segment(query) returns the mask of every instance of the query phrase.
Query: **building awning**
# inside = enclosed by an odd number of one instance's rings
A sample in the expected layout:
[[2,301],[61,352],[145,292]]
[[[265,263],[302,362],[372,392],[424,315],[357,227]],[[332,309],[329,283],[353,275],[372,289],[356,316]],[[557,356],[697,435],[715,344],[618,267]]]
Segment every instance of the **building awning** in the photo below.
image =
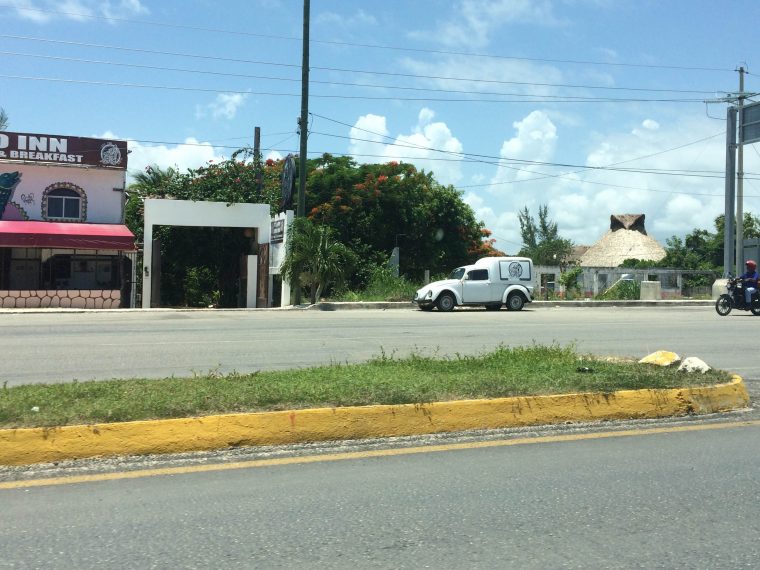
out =
[[36,221],[0,221],[0,247],[52,248],[69,249],[90,249],[135,250],[135,237],[125,225],[111,224],[69,223]]

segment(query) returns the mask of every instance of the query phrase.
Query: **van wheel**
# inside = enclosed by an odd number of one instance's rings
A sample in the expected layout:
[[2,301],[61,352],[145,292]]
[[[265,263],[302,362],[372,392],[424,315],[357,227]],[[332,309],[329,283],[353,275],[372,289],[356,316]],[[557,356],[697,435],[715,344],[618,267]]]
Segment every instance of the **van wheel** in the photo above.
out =
[[485,309],[488,311],[498,311],[501,307],[501,303],[492,303],[494,304],[489,304],[485,305]]
[[442,293],[438,298],[436,302],[437,307],[439,311],[446,312],[452,311],[456,305],[456,301],[454,297],[451,293]]
[[507,306],[508,310],[513,311],[518,311],[523,309],[524,303],[524,299],[522,295],[518,293],[514,293],[510,295],[507,301]]

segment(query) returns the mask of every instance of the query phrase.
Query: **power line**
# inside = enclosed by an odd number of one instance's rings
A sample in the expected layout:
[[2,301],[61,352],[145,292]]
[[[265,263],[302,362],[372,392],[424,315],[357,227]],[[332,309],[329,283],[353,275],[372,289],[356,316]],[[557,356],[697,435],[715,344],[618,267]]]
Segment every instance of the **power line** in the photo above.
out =
[[[172,67],[68,57],[56,55],[39,54],[5,51],[0,51],[0,55],[99,65],[184,73],[236,78],[294,82],[300,82],[300,78],[277,77],[194,69]],[[500,83],[530,87],[550,87],[572,89],[603,90],[661,93],[672,93],[713,95],[715,91],[707,91],[672,89],[619,87],[531,82],[507,81],[500,81]],[[369,88],[450,93],[473,93],[472,89],[464,90],[409,86],[316,80],[309,81],[315,84]],[[520,96],[524,93],[513,93],[478,91],[478,95]],[[564,96],[546,95],[540,97],[550,97],[561,98]],[[416,76],[420,78],[428,78],[424,76]],[[457,81],[465,81],[457,77]]]
[[[380,76],[449,81],[490,84],[521,85],[539,87],[556,87],[621,90],[657,92],[714,94],[715,90],[701,90],[697,91],[668,89],[660,90],[656,89],[636,88],[575,85],[571,84],[555,84],[535,82],[524,82],[490,79],[429,75],[371,70],[317,66],[310,66],[311,70],[348,73],[379,75]],[[258,60],[254,60],[165,51],[100,44],[15,35],[0,34],[0,38],[83,47],[121,51],[154,55],[159,55],[235,63],[295,68],[300,69],[300,65],[296,64]]]
[[[584,184],[629,190],[667,194],[714,197],[723,196],[723,193],[688,192],[675,190],[665,190],[648,187],[637,187],[605,182],[598,182],[586,180],[577,182]],[[388,159],[387,155],[381,155],[365,153],[352,153],[328,151],[309,151],[310,155],[318,157],[328,154],[335,156],[377,158]],[[138,139],[127,139],[131,141],[146,144],[158,144],[162,145],[171,144],[202,147],[210,145],[204,143],[188,143],[172,141],[161,141]],[[277,145],[290,139],[292,135],[282,141],[265,149],[286,154],[299,152],[295,149],[282,149],[276,148]],[[232,149],[239,150],[238,146],[226,146],[214,145],[214,149]],[[420,157],[398,156],[398,159],[411,161],[420,160]],[[426,158],[423,160],[434,161],[450,161],[454,159],[432,158]],[[748,198],[760,198],[760,195],[744,195]],[[457,189],[471,188],[471,186],[457,186]],[[559,174],[552,177],[561,177],[568,174]],[[748,180],[758,180],[758,178],[748,178]]]
[[[418,149],[455,156],[458,158],[444,159],[425,158],[429,160],[438,160],[480,162],[487,164],[533,173],[534,171],[514,167],[503,163],[507,161],[525,165],[564,168],[575,168],[579,171],[595,170],[600,171],[615,171],[648,174],[659,174],[692,177],[715,178],[722,178],[725,174],[715,171],[687,171],[671,169],[640,169],[612,168],[621,164],[652,157],[724,135],[721,133],[656,153],[600,167],[562,163],[556,163],[509,158],[499,156],[459,152],[433,148],[407,143],[398,143],[390,136],[368,130],[317,114],[312,115],[345,126],[394,141],[388,144],[398,147]],[[387,144],[380,141],[332,134],[315,132],[320,135],[377,144]],[[548,177],[561,177],[573,173],[553,174],[543,173]]]
[[[724,193],[711,193],[689,192],[674,190],[662,190],[649,187],[636,187],[604,182],[584,181],[578,181],[584,184],[588,184],[598,186],[603,186],[606,188],[616,188],[648,192],[694,196],[723,197]],[[363,153],[327,152],[328,155],[353,157],[356,156],[371,158],[388,158],[388,156]],[[401,159],[418,160],[421,157],[395,157]],[[320,156],[326,153],[323,151],[318,152],[310,152],[310,154],[315,154]],[[760,195],[754,196],[744,195],[747,197],[760,198]],[[425,158],[425,160],[435,160],[437,159]],[[285,153],[291,151],[281,151]]]
[[[459,52],[451,50],[439,50],[375,44],[346,42],[331,40],[310,39],[310,43],[395,51],[441,55],[535,62],[548,63],[559,63],[617,67],[695,71],[713,71],[718,72],[733,71],[732,69],[697,66],[664,65],[615,62],[605,62],[590,60],[581,60],[538,58],[470,52]],[[109,21],[121,22],[187,30],[208,32],[291,41],[302,41],[302,38],[223,29],[131,19],[80,13],[48,10],[5,4],[0,4],[0,7],[42,13],[46,13]]]
[[[528,104],[543,103],[620,103],[647,102],[694,103],[703,103],[702,99],[676,99],[640,98],[596,98],[590,97],[584,98],[567,96],[563,98],[551,98],[555,96],[545,96],[519,95],[514,98],[494,99],[473,97],[465,98],[425,97],[371,96],[336,94],[309,94],[315,98],[346,100],[385,101],[437,102],[450,103],[482,103],[509,104],[524,103]],[[17,80],[50,82],[115,87],[180,91],[225,94],[235,94],[286,97],[299,97],[299,93],[291,93],[230,89],[217,89],[197,87],[157,85],[134,83],[120,83],[116,82],[45,77],[23,76],[0,74],[0,78]]]
[[[577,172],[584,171],[600,171],[663,175],[699,178],[723,178],[723,173],[716,171],[687,171],[674,169],[634,168],[613,168],[619,165],[660,155],[700,143],[724,134],[721,133],[657,152],[604,166],[590,166],[506,158],[480,154],[463,153],[411,144],[393,143],[397,147],[453,155],[453,158],[409,156],[400,156],[396,158],[410,160],[425,160],[433,162],[475,162],[532,173],[536,171],[513,167],[503,161],[510,161],[529,166],[539,166],[561,168],[578,168]],[[544,173],[541,177],[517,181],[465,186],[458,186],[458,188],[472,188],[538,180],[544,177],[564,177],[575,172],[555,174]],[[194,143],[130,139],[136,142],[154,144],[169,144],[189,146],[210,146],[206,143]],[[334,138],[354,140],[379,144],[384,144],[378,141],[312,131],[312,134]],[[345,153],[346,156],[361,156],[373,158],[388,158],[387,155]],[[285,139],[268,147],[268,151],[293,137],[293,133],[282,132],[269,134],[290,134]],[[748,172],[746,180],[760,180],[760,174]],[[240,149],[236,146],[214,145],[215,148]],[[358,129],[387,138],[391,137],[363,129]],[[332,120],[338,124],[349,125],[340,121]],[[330,120],[318,114],[311,115]]]
[[[690,171],[674,169],[639,168],[617,168],[609,166],[592,166],[563,163],[557,163],[508,158],[484,155],[472,155],[468,153],[461,153],[402,143],[393,143],[392,146],[403,148],[458,155],[457,158],[429,157],[413,157],[422,160],[449,162],[477,162],[533,173],[533,170],[521,169],[504,163],[511,162],[531,166],[537,166],[559,168],[574,168],[584,171],[614,172],[674,176],[690,178],[723,179],[725,173],[717,171]],[[313,131],[312,134],[329,137],[378,144],[384,144],[375,140],[359,138]],[[568,176],[568,172],[551,176],[560,177]]]

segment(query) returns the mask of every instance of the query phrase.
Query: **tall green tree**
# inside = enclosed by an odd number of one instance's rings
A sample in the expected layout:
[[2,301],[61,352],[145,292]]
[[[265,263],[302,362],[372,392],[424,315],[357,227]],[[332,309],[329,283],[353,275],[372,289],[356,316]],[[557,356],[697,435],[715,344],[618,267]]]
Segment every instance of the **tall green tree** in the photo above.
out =
[[378,265],[384,264],[395,246],[401,249],[401,272],[413,279],[421,278],[426,268],[433,273],[448,272],[452,267],[471,262],[479,257],[502,253],[495,249],[488,230],[477,220],[471,208],[463,202],[461,193],[453,187],[439,184],[432,174],[417,170],[413,165],[395,162],[383,164],[358,164],[350,157],[336,157],[326,154],[310,163],[307,191],[307,214],[310,219],[334,228],[340,240],[348,245],[359,255],[359,263],[351,285],[360,289]]
[[285,254],[281,269],[283,276],[293,287],[308,287],[311,304],[316,303],[325,289],[330,285],[341,286],[356,259],[355,254],[347,247],[336,240],[334,230],[326,225],[319,225],[306,218],[296,218],[290,227]]
[[559,236],[557,223],[549,219],[548,206],[539,205],[538,222],[532,216],[526,205],[518,214],[523,245],[518,255],[529,257],[538,265],[563,265],[571,253],[573,245],[571,241]]

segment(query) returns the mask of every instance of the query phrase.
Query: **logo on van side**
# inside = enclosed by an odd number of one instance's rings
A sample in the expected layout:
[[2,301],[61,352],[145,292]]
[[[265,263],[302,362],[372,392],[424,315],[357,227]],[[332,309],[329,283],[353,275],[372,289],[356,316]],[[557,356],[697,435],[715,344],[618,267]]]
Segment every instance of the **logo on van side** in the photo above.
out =
[[523,269],[522,266],[519,262],[511,262],[508,268],[509,276],[518,278],[522,276]]

